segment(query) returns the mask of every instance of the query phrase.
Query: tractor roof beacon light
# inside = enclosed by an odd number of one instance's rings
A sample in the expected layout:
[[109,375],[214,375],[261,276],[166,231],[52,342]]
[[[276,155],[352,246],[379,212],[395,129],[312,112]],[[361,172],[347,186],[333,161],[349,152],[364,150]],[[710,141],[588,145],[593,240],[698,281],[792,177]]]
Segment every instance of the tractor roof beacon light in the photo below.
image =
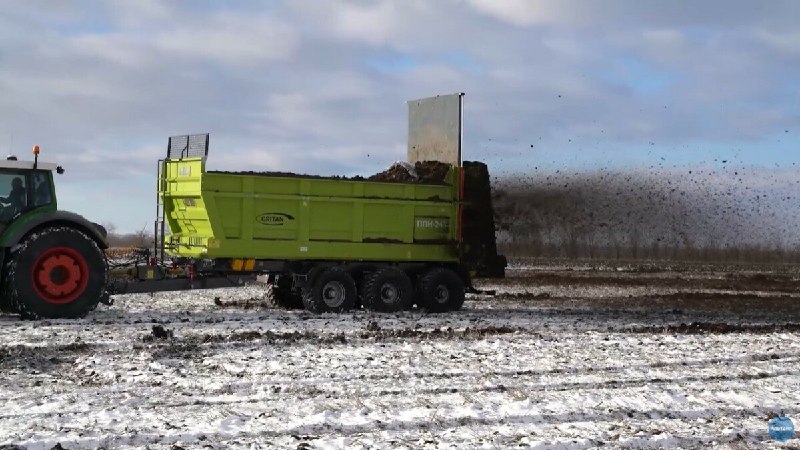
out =
[[38,162],[38,158],[40,151],[40,149],[38,145],[34,145],[32,151],[34,155],[34,161],[33,170],[37,169]]

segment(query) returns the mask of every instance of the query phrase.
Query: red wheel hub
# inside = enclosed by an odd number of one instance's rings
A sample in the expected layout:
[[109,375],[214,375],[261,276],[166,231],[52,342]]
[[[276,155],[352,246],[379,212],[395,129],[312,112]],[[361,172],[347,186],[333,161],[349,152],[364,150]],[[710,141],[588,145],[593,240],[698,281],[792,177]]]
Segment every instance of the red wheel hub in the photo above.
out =
[[85,291],[88,281],[88,266],[84,257],[76,250],[66,247],[55,247],[48,250],[38,257],[33,265],[32,279],[35,292],[45,301],[54,304],[64,304],[74,301]]

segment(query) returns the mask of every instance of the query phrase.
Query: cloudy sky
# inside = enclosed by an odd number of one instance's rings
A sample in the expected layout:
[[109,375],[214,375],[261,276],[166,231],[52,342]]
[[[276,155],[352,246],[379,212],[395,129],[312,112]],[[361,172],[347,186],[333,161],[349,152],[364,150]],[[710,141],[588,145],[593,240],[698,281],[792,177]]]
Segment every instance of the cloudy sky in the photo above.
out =
[[665,174],[700,168],[734,183],[732,171],[744,171],[798,191],[800,101],[800,2],[775,0],[767,2],[729,0],[679,1],[395,0],[358,1],[294,0],[221,2],[140,0],[123,2],[3,1],[0,16],[0,150],[26,155],[34,143],[42,146],[44,158],[64,165],[68,172],[59,178],[60,206],[128,231],[150,226],[154,213],[156,160],[164,155],[168,135],[211,132],[210,168],[232,170],[274,170],[343,175],[372,174],[405,157],[407,100],[443,93],[465,92],[465,158],[487,160],[497,175],[662,167]]

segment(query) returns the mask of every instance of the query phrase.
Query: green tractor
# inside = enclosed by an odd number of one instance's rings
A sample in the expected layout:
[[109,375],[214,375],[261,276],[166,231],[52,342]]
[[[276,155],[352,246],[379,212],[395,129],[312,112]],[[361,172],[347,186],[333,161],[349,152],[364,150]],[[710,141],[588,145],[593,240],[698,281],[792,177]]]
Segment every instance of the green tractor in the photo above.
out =
[[71,318],[82,317],[97,306],[99,302],[110,303],[107,287],[107,261],[103,251],[107,246],[105,229],[77,214],[58,210],[52,172],[63,173],[63,169],[55,164],[38,162],[39,147],[33,149],[34,161],[18,161],[13,155],[0,162],[0,264],[2,271],[0,281],[0,311],[20,314],[24,318]]

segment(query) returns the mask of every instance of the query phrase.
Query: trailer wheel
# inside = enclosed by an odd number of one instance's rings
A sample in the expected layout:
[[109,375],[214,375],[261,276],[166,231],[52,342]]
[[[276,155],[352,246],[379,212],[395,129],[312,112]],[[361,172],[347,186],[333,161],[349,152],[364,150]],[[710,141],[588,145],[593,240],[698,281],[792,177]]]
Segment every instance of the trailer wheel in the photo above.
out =
[[441,312],[454,310],[458,310],[462,307],[465,297],[465,287],[463,282],[459,276],[452,270],[444,268],[433,268],[421,277],[419,285],[419,290],[418,294],[421,305],[430,312]]
[[303,294],[302,298],[305,308],[309,311],[318,313],[325,312],[342,312],[350,310],[354,307],[356,300],[357,293],[355,282],[350,274],[343,270],[334,267],[323,270],[314,277],[310,285],[303,289]]
[[272,286],[272,291],[270,299],[270,302],[273,307],[288,309],[302,309],[304,306],[301,295],[295,293],[292,289],[292,285],[293,283],[291,275],[284,274],[282,275],[278,275],[277,281]]
[[106,292],[107,276],[107,264],[104,254],[93,240],[82,232],[70,227],[56,227],[43,230],[30,236],[12,253],[4,270],[3,294],[15,309],[26,318],[73,318],[82,317],[95,308]]
[[406,273],[399,269],[392,267],[386,267],[378,270],[367,275],[362,286],[362,292],[365,308],[377,311],[390,312],[394,312],[409,309],[413,301],[414,295],[414,291],[412,282]]

